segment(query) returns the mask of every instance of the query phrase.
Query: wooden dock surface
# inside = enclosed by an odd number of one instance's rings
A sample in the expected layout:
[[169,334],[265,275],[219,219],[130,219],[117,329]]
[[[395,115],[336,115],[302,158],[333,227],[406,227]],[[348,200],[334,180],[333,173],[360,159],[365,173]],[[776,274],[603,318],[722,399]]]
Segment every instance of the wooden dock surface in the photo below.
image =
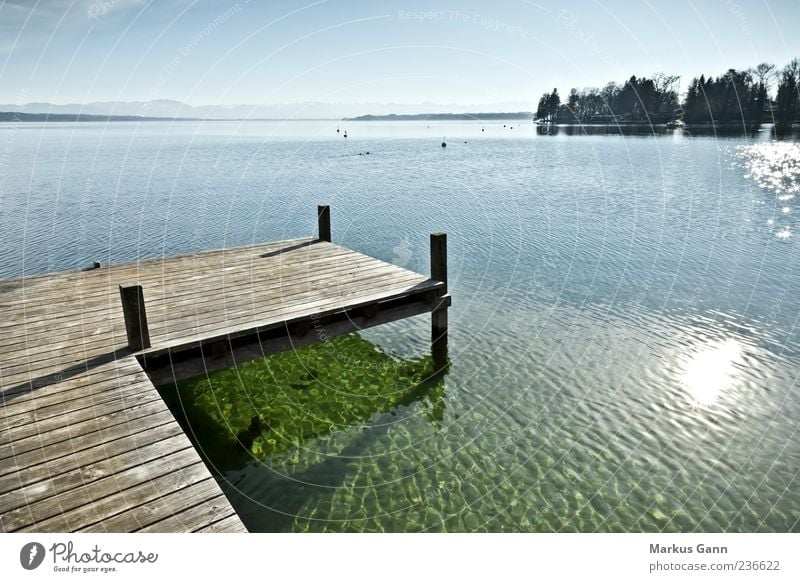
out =
[[[0,531],[70,532],[195,531],[247,531],[155,387],[184,366],[184,376],[258,356],[266,340],[299,345],[323,339],[307,322],[323,321],[332,334],[432,310],[432,300],[441,300],[446,284],[322,240],[302,239],[116,265],[91,270],[42,275],[0,282]],[[151,347],[135,353],[129,349],[118,286],[138,282],[144,292]],[[223,345],[214,358],[218,365],[207,367],[208,346]]]

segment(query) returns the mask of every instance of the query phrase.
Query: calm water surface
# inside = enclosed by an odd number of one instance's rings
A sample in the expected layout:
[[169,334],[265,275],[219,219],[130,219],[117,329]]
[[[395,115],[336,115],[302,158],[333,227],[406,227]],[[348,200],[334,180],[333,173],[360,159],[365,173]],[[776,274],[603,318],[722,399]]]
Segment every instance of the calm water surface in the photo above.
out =
[[[10,277],[86,266],[95,258],[105,263],[313,235],[316,203],[331,203],[335,243],[426,273],[428,232],[444,229],[449,237],[452,369],[443,381],[427,380],[429,319],[422,316],[213,376],[164,392],[174,405],[186,409],[206,455],[251,530],[310,531],[632,531],[797,531],[800,527],[800,335],[797,326],[800,309],[800,143],[763,132],[741,137],[688,136],[538,135],[530,123],[500,123],[189,122],[133,124],[0,124],[0,277]],[[254,414],[266,419],[249,456],[234,452],[231,436],[247,428]]]

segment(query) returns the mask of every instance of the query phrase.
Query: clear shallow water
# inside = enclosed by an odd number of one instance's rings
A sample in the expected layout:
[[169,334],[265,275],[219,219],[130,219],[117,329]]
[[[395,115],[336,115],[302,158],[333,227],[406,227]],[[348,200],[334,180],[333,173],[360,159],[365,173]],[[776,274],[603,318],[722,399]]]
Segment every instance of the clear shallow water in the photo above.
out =
[[[425,376],[429,322],[425,317],[400,322],[327,344],[336,357],[313,348],[181,387],[181,397],[197,426],[213,427],[214,440],[201,442],[250,529],[292,531],[518,530],[547,531],[795,531],[800,529],[800,442],[798,250],[798,141],[772,141],[768,132],[735,138],[681,136],[538,135],[530,123],[503,129],[503,123],[381,123],[292,122],[272,123],[13,125],[0,125],[0,276],[8,277],[85,266],[93,259],[109,262],[311,235],[316,203],[331,203],[334,242],[427,273],[427,233],[438,229],[449,232],[452,369],[443,381],[418,385]],[[280,409],[256,435],[253,460],[234,450],[233,438],[272,406]],[[336,135],[336,126],[348,130],[348,141]]]

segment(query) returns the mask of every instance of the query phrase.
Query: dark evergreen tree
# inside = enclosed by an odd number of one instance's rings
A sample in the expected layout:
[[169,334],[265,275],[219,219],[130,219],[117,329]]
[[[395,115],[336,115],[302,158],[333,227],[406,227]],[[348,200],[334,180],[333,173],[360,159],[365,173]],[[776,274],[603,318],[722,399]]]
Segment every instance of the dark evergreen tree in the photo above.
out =
[[777,91],[777,105],[776,120],[781,123],[788,124],[797,120],[800,113],[800,60],[794,59],[782,70]]
[[[683,104],[679,102],[677,87],[679,77],[658,72],[651,77],[633,75],[621,85],[611,82],[601,89],[595,88],[571,89],[566,102],[562,107],[557,88],[541,96],[537,110],[537,118],[550,121],[597,123],[610,123],[621,121],[661,123],[681,115],[687,123],[759,123],[771,113],[770,86],[775,77],[775,65],[761,63],[757,67],[747,70],[730,69],[719,77],[700,75],[688,84]],[[778,87],[778,117],[784,121],[796,119],[800,112],[800,60],[795,59],[781,71]]]

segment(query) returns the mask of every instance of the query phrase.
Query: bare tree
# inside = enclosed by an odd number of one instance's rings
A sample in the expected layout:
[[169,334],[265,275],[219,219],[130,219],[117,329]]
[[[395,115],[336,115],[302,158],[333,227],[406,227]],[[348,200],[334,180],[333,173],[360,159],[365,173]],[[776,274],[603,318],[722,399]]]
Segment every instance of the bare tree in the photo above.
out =
[[769,92],[770,84],[777,78],[776,66],[773,64],[762,62],[753,69],[752,68],[751,73],[757,80],[759,84],[762,84]]
[[673,101],[677,100],[677,95],[676,86],[681,76],[666,74],[662,72],[658,72],[653,75],[653,80],[655,87],[656,100],[654,112],[658,113],[664,101]]
[[662,72],[658,72],[653,75],[653,79],[656,89],[661,93],[665,93],[676,90],[676,85],[680,78],[678,75],[670,75]]
[[796,77],[800,77],[800,59],[795,58],[787,64],[785,69]]

